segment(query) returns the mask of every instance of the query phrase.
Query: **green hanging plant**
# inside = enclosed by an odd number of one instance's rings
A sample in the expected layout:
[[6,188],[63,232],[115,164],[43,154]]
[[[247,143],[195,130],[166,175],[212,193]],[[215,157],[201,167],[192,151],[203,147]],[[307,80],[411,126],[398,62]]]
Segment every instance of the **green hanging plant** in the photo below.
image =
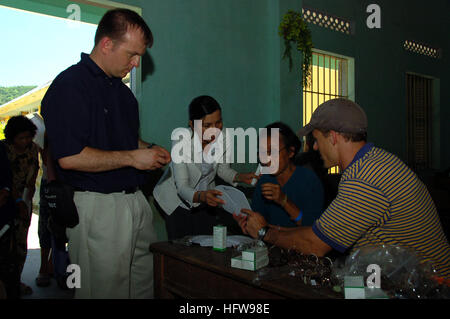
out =
[[279,27],[279,35],[284,39],[285,45],[285,51],[282,59],[289,58],[289,69],[292,70],[293,64],[291,53],[292,48],[291,46],[291,42],[295,42],[297,50],[302,52],[303,58],[303,63],[302,68],[303,76],[302,83],[304,87],[308,87],[310,80],[310,75],[311,71],[310,68],[312,56],[312,46],[313,48],[311,33],[307,25],[302,18],[301,14],[290,9],[283,17],[282,21]]

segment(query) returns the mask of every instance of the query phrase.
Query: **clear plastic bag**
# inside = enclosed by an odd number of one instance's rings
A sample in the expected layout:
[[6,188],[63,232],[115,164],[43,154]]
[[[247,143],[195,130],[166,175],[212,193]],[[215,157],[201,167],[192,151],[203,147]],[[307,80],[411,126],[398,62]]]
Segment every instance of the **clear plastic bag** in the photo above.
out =
[[367,279],[372,273],[367,271],[367,267],[374,264],[379,266],[381,271],[380,277],[381,289],[388,294],[390,298],[424,299],[437,298],[450,298],[450,290],[448,286],[439,284],[434,278],[437,277],[436,271],[430,263],[422,262],[413,250],[396,246],[391,246],[384,245],[375,247],[365,247],[354,250],[346,259],[344,265],[336,265],[333,269],[333,275],[343,287],[344,276],[363,276],[365,284]]
[[239,244],[236,248],[237,252],[242,252],[249,249],[260,247],[266,247],[265,243],[263,241],[255,239],[250,242],[246,243],[243,243]]
[[314,255],[306,255],[292,249],[288,251],[275,246],[269,247],[269,266],[259,270],[254,280],[255,284],[264,280],[275,280],[288,277],[293,277],[307,285],[314,287],[332,287],[337,283],[332,273],[333,261],[327,257],[318,257]]

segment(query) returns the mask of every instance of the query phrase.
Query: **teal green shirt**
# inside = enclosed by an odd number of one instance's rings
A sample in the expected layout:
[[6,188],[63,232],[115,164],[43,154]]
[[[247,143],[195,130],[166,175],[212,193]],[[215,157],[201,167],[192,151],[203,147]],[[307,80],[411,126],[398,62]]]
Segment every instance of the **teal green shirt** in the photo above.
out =
[[[313,171],[304,167],[297,166],[294,172],[288,181],[281,189],[288,197],[303,213],[302,222],[302,226],[309,226],[313,225],[314,221],[319,218],[322,212],[323,204],[323,188],[319,179]],[[259,212],[266,220],[269,224],[286,227],[294,227],[298,225],[294,222],[286,211],[281,206],[270,200],[265,199],[261,191],[261,185],[267,183],[279,184],[275,176],[269,175],[262,175],[257,184],[254,192],[251,205],[253,211]]]

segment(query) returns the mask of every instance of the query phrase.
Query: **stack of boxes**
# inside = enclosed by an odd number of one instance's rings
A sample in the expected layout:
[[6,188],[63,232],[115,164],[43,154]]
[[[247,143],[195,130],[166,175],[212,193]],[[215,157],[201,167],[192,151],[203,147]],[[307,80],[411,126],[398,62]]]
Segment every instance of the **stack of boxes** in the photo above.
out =
[[244,250],[240,256],[235,257],[231,259],[231,267],[247,270],[255,271],[259,269],[268,265],[269,263],[268,251],[267,247],[255,247],[250,249]]
[[363,276],[344,276],[344,283],[345,299],[388,299],[388,295],[380,288],[370,288],[364,286],[364,280]]

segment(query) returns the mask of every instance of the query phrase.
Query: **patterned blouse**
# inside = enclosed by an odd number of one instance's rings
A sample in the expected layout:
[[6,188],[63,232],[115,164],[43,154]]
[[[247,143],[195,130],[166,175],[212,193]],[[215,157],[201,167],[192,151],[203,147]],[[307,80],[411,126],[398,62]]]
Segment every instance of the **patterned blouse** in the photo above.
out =
[[13,145],[6,140],[0,141],[4,144],[7,152],[11,167],[11,171],[13,176],[12,193],[14,197],[21,197],[25,188],[29,185],[32,180],[37,174],[39,167],[39,163],[38,158],[39,148],[33,141],[24,153],[20,154],[17,153]]

